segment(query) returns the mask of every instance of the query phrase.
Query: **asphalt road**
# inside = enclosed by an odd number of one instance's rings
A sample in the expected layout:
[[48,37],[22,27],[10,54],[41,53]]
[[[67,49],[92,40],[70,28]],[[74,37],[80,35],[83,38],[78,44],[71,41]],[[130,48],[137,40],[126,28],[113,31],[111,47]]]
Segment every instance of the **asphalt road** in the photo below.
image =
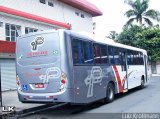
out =
[[[122,94],[116,95],[114,102],[108,104],[104,104],[101,102],[97,102],[89,105],[83,106],[78,106],[74,105],[74,106],[67,105],[48,110],[34,114],[21,118],[24,119],[59,119],[63,118],[68,119],[68,118],[73,119],[71,118],[82,119],[82,118],[85,119],[93,118],[97,119],[106,118],[106,114],[108,114],[107,117],[111,119],[111,118],[114,119],[122,118],[122,113],[160,113],[160,79],[159,77],[157,78],[152,78],[150,81],[149,85],[148,85],[143,89],[138,89],[138,88],[131,90],[128,92],[124,94]],[[117,117],[115,116],[116,114],[117,116]],[[114,114],[114,118],[113,116]]]

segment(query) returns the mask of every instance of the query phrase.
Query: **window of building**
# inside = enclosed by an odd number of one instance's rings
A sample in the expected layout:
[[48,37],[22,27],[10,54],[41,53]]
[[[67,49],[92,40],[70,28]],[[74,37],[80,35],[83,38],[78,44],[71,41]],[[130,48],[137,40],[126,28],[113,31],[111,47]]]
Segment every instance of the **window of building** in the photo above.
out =
[[50,1],[48,1],[48,5],[52,7],[54,7],[54,3]]
[[79,16],[79,12],[75,12],[76,15]]
[[46,4],[46,0],[39,0],[40,3],[45,4]]
[[92,43],[90,42],[83,42],[84,56],[84,63],[87,64],[93,64],[93,60],[92,51]]
[[37,32],[39,30],[34,28],[25,27],[25,34],[32,33],[33,32]]
[[84,14],[81,14],[81,18],[85,18]]
[[21,27],[17,25],[9,24],[5,24],[6,38],[7,41],[16,41],[16,38],[20,35],[21,29]]
[[83,58],[83,51],[82,47],[83,49],[82,45],[82,41],[75,39],[73,39],[72,42],[72,49],[73,63],[76,64],[83,64],[84,63]]

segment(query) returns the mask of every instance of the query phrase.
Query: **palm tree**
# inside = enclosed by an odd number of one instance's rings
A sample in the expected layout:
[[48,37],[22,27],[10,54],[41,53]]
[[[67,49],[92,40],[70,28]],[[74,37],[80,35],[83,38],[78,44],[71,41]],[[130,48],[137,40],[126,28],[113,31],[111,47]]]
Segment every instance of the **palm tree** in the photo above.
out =
[[160,12],[153,9],[149,9],[148,11],[149,4],[149,0],[134,0],[136,1],[130,0],[125,0],[125,3],[129,5],[130,7],[131,5],[131,9],[126,12],[125,15],[125,17],[126,15],[129,19],[126,24],[127,26],[132,24],[134,20],[135,21],[138,23],[139,23],[140,27],[141,26],[145,25],[143,23],[143,21],[149,25],[150,26],[154,25],[153,24],[151,20],[151,19],[154,20],[159,21],[160,19]]

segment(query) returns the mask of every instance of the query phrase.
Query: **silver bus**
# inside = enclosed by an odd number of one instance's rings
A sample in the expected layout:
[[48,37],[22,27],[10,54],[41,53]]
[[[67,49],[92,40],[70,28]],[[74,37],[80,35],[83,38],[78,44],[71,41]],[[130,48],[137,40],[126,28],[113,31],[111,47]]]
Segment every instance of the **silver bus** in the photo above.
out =
[[114,95],[118,93],[122,93],[126,92],[130,89],[140,86],[142,88],[146,85],[149,79],[149,75],[147,67],[147,53],[145,50],[125,45],[99,38],[95,38],[68,30],[52,30],[48,31],[45,31],[33,33],[19,37],[16,43],[16,67],[17,77],[16,79],[18,87],[18,97],[21,102],[44,103],[55,103],[62,102],[80,104],[84,104],[93,102],[102,99],[106,102],[112,102],[114,99]]

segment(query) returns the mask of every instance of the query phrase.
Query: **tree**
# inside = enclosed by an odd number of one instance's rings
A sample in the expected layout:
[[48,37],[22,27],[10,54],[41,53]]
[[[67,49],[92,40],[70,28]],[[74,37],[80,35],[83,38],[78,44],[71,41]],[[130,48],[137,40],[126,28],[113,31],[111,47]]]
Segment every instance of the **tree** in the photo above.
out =
[[116,41],[118,36],[118,33],[115,31],[110,31],[110,32],[109,36],[105,36],[108,38]]
[[153,24],[151,20],[151,19],[154,20],[159,21],[160,19],[160,13],[157,11],[153,9],[149,9],[148,11],[149,4],[149,0],[134,0],[136,1],[130,0],[125,0],[125,3],[129,5],[130,7],[131,5],[131,9],[126,12],[125,15],[125,17],[126,15],[129,19],[126,24],[126,26],[128,26],[132,24],[134,20],[135,21],[138,23],[139,23],[140,27],[141,26],[145,25],[143,23],[143,21],[149,25],[150,26],[154,25]]
[[121,32],[117,38],[118,40],[118,42],[128,45],[129,45],[141,48],[147,50],[148,55],[150,56],[150,60],[153,61],[160,61],[160,28],[156,26],[154,27],[147,27],[143,28],[139,26],[135,25],[134,25],[130,27],[124,27],[122,32]]
[[160,29],[158,28],[149,28],[144,30],[140,33],[139,33],[136,35],[137,39],[137,46],[146,50],[147,50],[148,54],[151,58],[151,61],[156,61],[160,60]]
[[139,26],[135,25],[130,26],[132,27],[124,27],[122,32],[121,32],[117,38],[119,43],[125,44],[128,45],[135,46],[136,48],[137,42],[136,44],[137,40],[137,36],[136,38],[137,33],[141,33],[143,30],[143,28]]

